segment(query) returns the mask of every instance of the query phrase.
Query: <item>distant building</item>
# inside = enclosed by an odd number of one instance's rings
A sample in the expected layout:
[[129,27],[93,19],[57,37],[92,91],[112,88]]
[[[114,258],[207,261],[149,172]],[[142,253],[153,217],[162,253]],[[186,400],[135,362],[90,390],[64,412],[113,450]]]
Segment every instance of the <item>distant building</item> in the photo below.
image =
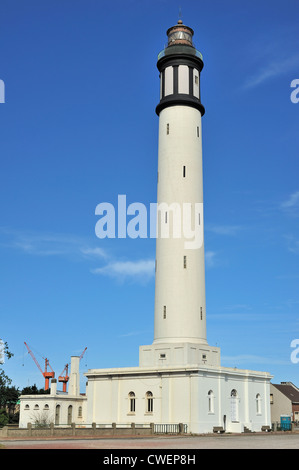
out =
[[51,385],[50,394],[26,395],[21,395],[20,400],[20,409],[19,428],[25,428],[30,423],[38,425],[48,425],[53,422],[56,426],[71,425],[73,422],[79,425],[83,423],[86,412],[86,396],[81,394],[79,388],[79,364],[80,358],[74,355],[71,359],[71,368],[69,382],[69,388],[67,393],[57,390],[57,379],[51,379]]
[[291,382],[282,382],[279,384],[270,384],[270,398],[271,416],[272,422],[280,422],[280,417],[284,415],[291,416],[291,421],[299,422],[299,389]]

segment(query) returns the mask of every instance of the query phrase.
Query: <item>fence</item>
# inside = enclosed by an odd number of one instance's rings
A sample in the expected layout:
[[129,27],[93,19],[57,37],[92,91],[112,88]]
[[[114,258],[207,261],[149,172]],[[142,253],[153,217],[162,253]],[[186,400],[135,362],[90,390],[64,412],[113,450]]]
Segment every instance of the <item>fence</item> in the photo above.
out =
[[180,423],[178,424],[154,424],[154,433],[157,434],[182,434],[182,433],[186,434],[187,432],[188,426],[185,424]]
[[181,424],[156,424],[152,423],[144,424],[133,423],[127,424],[118,424],[114,423],[104,424],[93,423],[76,425],[76,423],[55,425],[52,423],[42,426],[28,423],[27,428],[20,428],[16,426],[7,425],[0,429],[0,437],[20,437],[25,438],[46,437],[57,436],[55,437],[72,436],[108,437],[119,436],[149,436],[155,434],[181,434],[187,432],[187,425]]

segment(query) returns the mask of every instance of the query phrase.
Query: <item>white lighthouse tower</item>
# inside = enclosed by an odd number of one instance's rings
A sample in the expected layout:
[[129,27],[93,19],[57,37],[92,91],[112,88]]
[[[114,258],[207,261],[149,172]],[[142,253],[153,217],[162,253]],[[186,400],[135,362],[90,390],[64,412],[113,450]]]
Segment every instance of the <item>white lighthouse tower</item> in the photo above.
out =
[[210,348],[207,343],[206,330],[205,272],[203,229],[203,182],[202,159],[202,129],[201,120],[205,112],[200,95],[200,75],[204,65],[202,55],[193,45],[193,30],[179,20],[177,24],[167,30],[168,44],[158,57],[157,67],[160,73],[160,101],[155,111],[159,117],[158,183],[157,199],[158,209],[158,217],[156,249],[155,308],[154,340],[151,348],[141,346],[140,351],[140,365],[201,363],[220,364],[220,352],[218,348]]
[[[188,342],[206,344],[205,270],[204,261],[204,248],[202,240],[194,240],[193,247],[186,235],[187,229],[191,229],[198,234],[203,232],[203,219],[201,209],[203,202],[202,155],[202,142],[201,121],[204,111],[200,98],[200,73],[203,67],[202,55],[192,46],[193,29],[183,25],[181,20],[167,31],[168,45],[159,55],[157,66],[160,72],[160,102],[156,109],[159,119],[158,189],[157,206],[162,208],[156,247],[155,327],[154,343],[175,342]],[[163,225],[169,225],[169,237],[162,238]],[[179,229],[181,233],[176,236],[175,229]],[[186,218],[186,211],[190,213]]]

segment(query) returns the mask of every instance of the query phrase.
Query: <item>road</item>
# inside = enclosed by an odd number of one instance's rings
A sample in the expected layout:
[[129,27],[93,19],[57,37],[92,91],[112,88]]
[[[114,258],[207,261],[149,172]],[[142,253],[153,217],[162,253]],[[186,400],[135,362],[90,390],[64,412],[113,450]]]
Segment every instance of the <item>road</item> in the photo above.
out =
[[64,438],[32,440],[16,440],[2,439],[0,442],[6,449],[141,449],[146,450],[151,449],[155,450],[164,449],[174,450],[217,449],[299,449],[299,433],[292,433],[276,434],[266,433],[264,434],[253,434],[206,436],[170,437],[136,438],[112,438],[114,439],[102,438],[95,439],[93,438]]

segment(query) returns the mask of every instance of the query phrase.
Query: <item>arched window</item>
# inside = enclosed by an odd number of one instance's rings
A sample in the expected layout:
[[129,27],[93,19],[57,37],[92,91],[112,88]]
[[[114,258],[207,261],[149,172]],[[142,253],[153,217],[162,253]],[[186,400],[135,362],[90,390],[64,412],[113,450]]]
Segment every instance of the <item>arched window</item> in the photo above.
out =
[[57,405],[55,411],[55,425],[59,425],[60,417],[60,405]]
[[208,393],[208,412],[210,413],[214,413],[214,394],[212,390],[211,389]]
[[262,395],[258,394],[256,396],[256,412],[257,414],[261,414],[261,396]]
[[34,410],[39,410],[39,406],[40,405],[36,404],[35,403]]
[[44,410],[49,410],[49,405],[47,404],[44,405]]
[[78,417],[81,418],[82,416],[82,406],[79,406],[78,409]]
[[153,413],[153,393],[149,391],[146,394],[146,412],[149,413]]
[[29,410],[30,408],[28,404],[25,405],[25,410]]
[[230,398],[231,402],[231,421],[234,422],[238,422],[239,420],[239,400],[237,392],[234,388],[231,392]]
[[129,409],[130,413],[135,413],[135,393],[131,391],[128,396],[129,396]]
[[68,425],[72,424],[72,407],[73,409],[72,405],[69,405],[68,407],[67,422]]

